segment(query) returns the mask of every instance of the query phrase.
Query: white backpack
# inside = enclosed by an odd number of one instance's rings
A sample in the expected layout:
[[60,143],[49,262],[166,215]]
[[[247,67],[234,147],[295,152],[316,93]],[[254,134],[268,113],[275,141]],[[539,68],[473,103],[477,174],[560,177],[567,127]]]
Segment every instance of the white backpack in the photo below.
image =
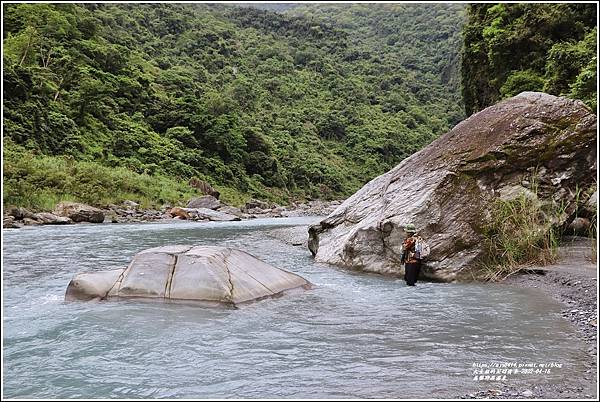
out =
[[415,251],[417,260],[418,259],[423,259],[428,257],[430,253],[430,247],[423,239],[419,237],[415,245]]

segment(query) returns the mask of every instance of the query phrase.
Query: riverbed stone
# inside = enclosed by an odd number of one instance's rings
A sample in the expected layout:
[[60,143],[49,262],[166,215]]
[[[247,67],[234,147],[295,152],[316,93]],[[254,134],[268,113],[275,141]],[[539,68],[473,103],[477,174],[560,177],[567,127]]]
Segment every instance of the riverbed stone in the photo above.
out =
[[[64,224],[69,224],[74,222],[68,217],[62,216],[58,216],[54,214],[46,212],[41,212],[33,215],[32,219],[40,223],[49,225]],[[32,222],[28,224],[33,224]]]
[[237,216],[222,212],[213,210],[206,208],[184,208],[183,210],[193,219],[199,220],[222,221],[238,221],[242,219]]
[[246,214],[243,213],[240,208],[235,207],[226,205],[221,205],[217,210],[217,211],[236,216],[242,218],[244,218]]
[[247,202],[246,203],[244,207],[244,211],[251,213],[249,211],[256,208],[264,210],[266,209],[270,209],[270,204],[264,201],[259,200],[255,199],[252,199]]
[[30,226],[41,225],[43,224],[43,222],[36,220],[32,218],[24,218],[23,220],[23,224],[26,226]]
[[6,210],[5,216],[11,216],[15,218],[17,220],[21,220],[25,218],[32,218],[34,214],[34,213],[25,208],[21,207],[11,207]]
[[181,219],[185,219],[187,220],[191,218],[189,214],[184,208],[178,207],[174,207],[169,210],[169,213],[172,217]]
[[[3,228],[21,228],[24,224],[23,222],[19,221],[16,220],[15,217],[9,215],[4,217],[3,222]],[[25,218],[28,219],[30,218]]]
[[187,208],[205,208],[213,210],[218,209],[221,205],[220,201],[212,195],[206,195],[201,197],[193,198],[187,203]]
[[[338,207],[326,218],[309,229],[310,238],[308,245],[317,261],[365,271],[400,275],[404,272],[400,260],[402,239],[406,236],[403,226],[412,222],[431,246],[431,253],[422,270],[423,277],[445,281],[459,280],[484,254],[482,229],[491,216],[495,201],[501,196],[509,197],[523,192],[516,186],[530,185],[524,189],[535,194],[541,201],[565,206],[564,217],[555,225],[562,226],[575,211],[577,188],[590,188],[596,176],[596,116],[583,102],[536,92],[525,92],[488,108],[468,118],[425,148],[404,160],[390,171],[372,180]],[[530,182],[533,175],[535,186]]]
[[274,296],[278,296],[289,290],[310,288],[311,284],[303,278],[290,272],[279,269],[243,251],[226,247],[210,246],[174,245],[153,248],[142,251],[136,255],[126,269],[78,274],[69,283],[65,296],[66,301],[101,299],[125,299],[136,298],[178,302],[187,301],[235,305]]
[[124,297],[165,297],[168,282],[177,260],[176,254],[172,254],[160,252],[154,253],[141,253],[135,256],[134,259],[122,281],[119,289],[116,295]]
[[103,223],[104,219],[104,212],[100,209],[82,203],[70,202],[60,202],[54,209],[53,213],[58,216],[70,218],[73,222],[80,222]]

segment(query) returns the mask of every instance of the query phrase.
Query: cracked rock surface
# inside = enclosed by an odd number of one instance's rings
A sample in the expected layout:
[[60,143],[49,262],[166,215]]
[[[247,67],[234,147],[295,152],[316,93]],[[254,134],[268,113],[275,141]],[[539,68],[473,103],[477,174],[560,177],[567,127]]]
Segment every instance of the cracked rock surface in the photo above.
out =
[[482,254],[482,227],[490,216],[491,205],[496,198],[511,199],[521,194],[538,196],[544,202],[553,200],[565,206],[565,222],[575,211],[577,189],[590,188],[596,176],[596,115],[581,102],[537,92],[525,92],[488,108],[468,118],[425,148],[406,159],[390,171],[372,180],[318,224],[310,228],[308,246],[317,261],[365,271],[390,274],[403,274],[399,260],[404,225],[412,222],[431,245],[431,253],[422,270],[424,276],[433,280],[454,281]]
[[307,289],[311,286],[308,281],[297,275],[270,265],[243,251],[231,248],[210,246],[174,245],[147,249],[137,254],[126,269],[76,274],[69,284],[64,299],[68,301],[79,300],[131,298],[145,298],[163,301],[193,301],[234,305],[268,297],[277,296],[288,290],[299,288]]

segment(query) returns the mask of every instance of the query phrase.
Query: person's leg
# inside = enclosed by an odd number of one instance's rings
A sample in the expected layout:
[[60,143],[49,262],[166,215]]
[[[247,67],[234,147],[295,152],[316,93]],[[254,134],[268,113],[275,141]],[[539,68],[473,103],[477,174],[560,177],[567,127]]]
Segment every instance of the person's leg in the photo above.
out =
[[409,263],[405,264],[405,280],[407,285],[410,286],[414,286],[415,283],[417,278],[415,277],[417,267],[416,264],[412,263]]
[[415,264],[415,271],[414,275],[413,286],[418,280],[420,275],[421,267],[421,263],[420,261]]

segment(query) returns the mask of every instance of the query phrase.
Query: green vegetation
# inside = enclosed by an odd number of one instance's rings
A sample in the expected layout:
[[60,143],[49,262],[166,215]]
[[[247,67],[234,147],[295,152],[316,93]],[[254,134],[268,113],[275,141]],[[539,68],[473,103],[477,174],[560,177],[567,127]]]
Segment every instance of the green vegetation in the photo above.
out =
[[560,206],[554,205],[545,205],[535,196],[528,196],[523,194],[515,199],[509,200],[496,200],[491,212],[491,220],[484,229],[484,243],[486,255],[478,268],[477,276],[482,279],[492,281],[501,280],[530,264],[540,264],[544,265],[555,261],[558,256],[558,248],[560,236],[560,232],[555,223],[563,212]]
[[590,227],[584,235],[590,239],[591,251],[589,258],[593,263],[597,263],[597,227],[598,223],[597,218],[597,209],[595,208],[591,209],[589,205],[586,205],[589,201],[593,193],[597,191],[597,183],[594,183],[593,185],[586,189],[577,188],[575,196],[576,196],[576,204],[575,217],[581,217],[589,219],[590,223]]
[[4,203],[48,209],[55,200],[70,198],[95,204],[113,202],[126,198],[156,205],[189,197],[192,190],[184,184],[193,176],[217,186],[225,198],[238,205],[251,196],[284,203],[292,199],[345,197],[447,131],[463,117],[457,69],[464,7],[460,5],[308,5],[278,8],[283,13],[222,5],[186,4],[4,4],[4,135]]
[[3,184],[5,194],[11,194],[10,203],[35,210],[52,210],[58,202],[66,200],[79,200],[90,204],[106,206],[106,205],[134,199],[140,201],[142,208],[159,207],[164,203],[185,202],[195,194],[186,182],[178,182],[162,176],[152,176],[135,173],[125,168],[108,168],[95,162],[77,161],[69,156],[43,156],[26,150],[19,146],[13,144],[5,148],[4,157],[5,180]]
[[463,95],[467,116],[503,99],[527,90],[540,91],[582,100],[596,111],[597,86],[596,67],[597,62],[596,43],[597,31],[596,4],[543,4],[523,3],[519,4],[474,4],[468,6],[468,21],[464,29],[464,44],[462,64]]

